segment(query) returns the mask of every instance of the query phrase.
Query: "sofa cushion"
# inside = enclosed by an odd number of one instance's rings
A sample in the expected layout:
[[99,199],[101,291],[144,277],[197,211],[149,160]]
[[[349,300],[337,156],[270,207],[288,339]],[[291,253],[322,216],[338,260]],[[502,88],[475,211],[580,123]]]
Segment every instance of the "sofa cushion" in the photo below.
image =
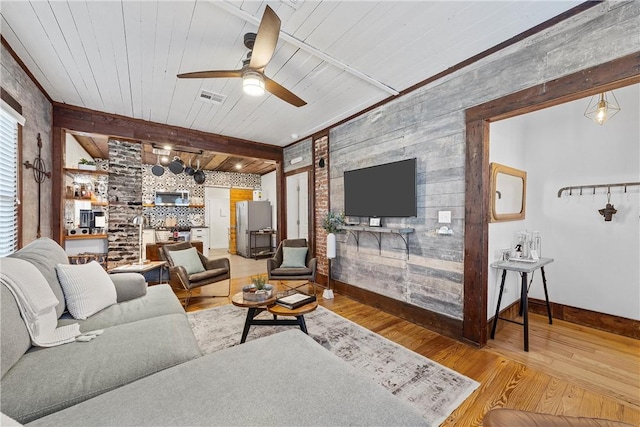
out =
[[214,268],[214,269],[202,271],[202,272],[189,275],[189,279],[191,282],[195,282],[212,278],[219,276],[226,275],[229,271],[225,268]]
[[118,303],[130,300],[144,296],[147,292],[147,284],[143,275],[139,273],[118,273],[109,275],[116,289]]
[[66,309],[64,295],[61,285],[58,280],[55,268],[57,264],[68,264],[68,258],[64,249],[53,240],[45,237],[35,240],[9,256],[26,260],[36,266],[44,276],[59,302],[55,310],[59,318]]
[[269,425],[319,425],[323,426],[344,425],[427,425],[426,420],[411,407],[365,375],[324,348],[299,330],[292,329],[217,352],[166,370],[36,421],[32,425],[69,426],[104,425],[167,426],[186,425],[190,426]]
[[59,281],[62,286],[65,297],[67,309],[72,316],[77,319],[84,320],[88,317],[107,307],[116,303],[117,299],[116,289],[108,274],[96,260],[89,263],[80,265],[69,265],[59,264],[56,268]]
[[174,266],[183,266],[188,274],[199,273],[205,271],[204,267],[201,260],[195,247],[192,247],[187,249],[181,250],[177,250],[167,251],[168,255],[172,261]]
[[308,248],[304,247],[291,247],[283,246],[283,261],[279,268],[306,268],[306,259]]
[[[201,354],[185,314],[173,314],[107,328],[103,334],[88,342],[75,342],[56,347],[43,349],[35,347],[24,355],[1,380],[2,393],[0,400],[2,412],[24,424],[38,418],[60,410],[167,368],[197,358]],[[117,412],[123,408],[111,408]]]
[[22,318],[17,304],[10,290],[5,285],[0,285],[0,361],[1,375],[4,376],[7,371],[14,365],[31,346],[31,340],[25,324]]
[[[147,292],[144,296],[110,306],[103,310],[84,320],[78,320],[73,318],[66,312],[58,321],[58,326],[67,325],[73,323],[79,323],[81,332],[87,332],[98,329],[102,329],[117,325],[124,324],[168,314],[184,314],[184,310],[178,299],[175,295],[170,286],[165,284],[152,286],[148,288]],[[125,273],[113,275],[120,276]]]

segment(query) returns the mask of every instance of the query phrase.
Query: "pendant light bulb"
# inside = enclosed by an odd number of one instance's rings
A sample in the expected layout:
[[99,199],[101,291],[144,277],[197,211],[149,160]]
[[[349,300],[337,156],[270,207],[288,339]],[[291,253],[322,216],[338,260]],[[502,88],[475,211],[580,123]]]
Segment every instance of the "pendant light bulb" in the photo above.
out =
[[584,116],[601,125],[605,123],[621,109],[613,92],[609,92],[612,99],[611,101],[607,99],[607,94],[603,92],[599,95],[593,96],[585,111]]
[[596,117],[597,122],[601,125],[607,120],[607,107],[606,102],[604,99],[604,94],[601,94],[601,96],[600,100],[598,104],[598,108],[597,112]]

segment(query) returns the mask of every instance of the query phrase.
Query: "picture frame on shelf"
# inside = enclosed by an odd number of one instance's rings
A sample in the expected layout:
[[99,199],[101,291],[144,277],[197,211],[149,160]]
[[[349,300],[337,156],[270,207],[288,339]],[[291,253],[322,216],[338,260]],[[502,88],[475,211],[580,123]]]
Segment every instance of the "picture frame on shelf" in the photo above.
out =
[[369,226],[372,227],[381,227],[381,218],[377,217],[370,217],[369,220]]

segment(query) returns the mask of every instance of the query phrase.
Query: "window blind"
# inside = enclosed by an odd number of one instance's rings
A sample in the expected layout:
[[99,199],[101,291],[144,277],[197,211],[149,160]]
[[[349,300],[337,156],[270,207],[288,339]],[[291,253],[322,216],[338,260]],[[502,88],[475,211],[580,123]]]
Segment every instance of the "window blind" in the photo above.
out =
[[14,116],[8,112],[4,108],[0,108],[0,257],[13,253],[17,249],[18,235],[18,209],[17,186],[17,155],[18,137],[17,127],[18,123]]

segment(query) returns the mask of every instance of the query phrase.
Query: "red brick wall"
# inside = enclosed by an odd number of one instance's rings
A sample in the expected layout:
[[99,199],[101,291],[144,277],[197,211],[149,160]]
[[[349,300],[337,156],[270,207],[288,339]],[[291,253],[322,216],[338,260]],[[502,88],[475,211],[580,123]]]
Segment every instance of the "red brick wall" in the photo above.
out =
[[[314,154],[315,181],[314,185],[315,197],[315,214],[316,256],[318,261],[317,268],[317,272],[326,276],[328,269],[326,254],[326,233],[322,226],[322,221],[329,209],[329,174],[328,135],[315,140],[313,144]],[[324,167],[319,167],[319,162],[322,157],[325,163]]]

